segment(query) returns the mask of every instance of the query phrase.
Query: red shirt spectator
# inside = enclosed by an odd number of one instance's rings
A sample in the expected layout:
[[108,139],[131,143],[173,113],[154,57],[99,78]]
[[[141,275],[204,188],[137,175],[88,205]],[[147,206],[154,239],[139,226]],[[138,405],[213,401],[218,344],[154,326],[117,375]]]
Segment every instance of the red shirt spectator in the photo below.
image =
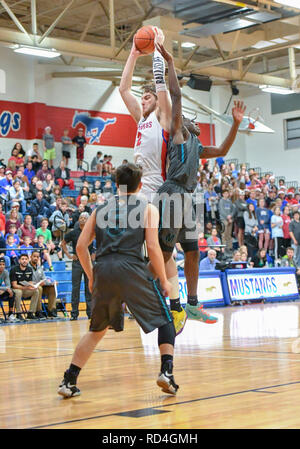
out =
[[22,245],[24,242],[24,238],[25,236],[29,236],[31,240],[31,244],[33,244],[35,239],[36,239],[36,230],[32,224],[32,218],[30,215],[26,215],[24,219],[24,223],[20,228],[20,241]]
[[204,238],[200,238],[198,239],[198,243],[199,251],[202,252],[207,252],[208,250],[207,244],[207,240],[203,237]]
[[282,230],[283,228],[283,237],[286,239],[290,239],[289,229],[289,225],[291,221],[291,219],[289,215],[283,213],[282,216],[283,221],[283,225]]

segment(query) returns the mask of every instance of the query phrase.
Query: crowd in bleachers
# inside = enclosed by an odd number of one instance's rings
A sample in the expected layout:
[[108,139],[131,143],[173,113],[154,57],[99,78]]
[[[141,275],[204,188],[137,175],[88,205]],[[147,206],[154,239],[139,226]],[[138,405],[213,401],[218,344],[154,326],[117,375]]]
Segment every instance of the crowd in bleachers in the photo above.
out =
[[[85,176],[85,171],[71,172],[67,165],[69,161],[65,143],[62,159],[57,168],[53,169],[53,160],[42,158],[38,143],[34,143],[31,149],[25,152],[20,143],[15,144],[7,161],[0,160],[0,262],[5,263],[5,270],[11,272],[13,268],[20,266],[20,255],[27,254],[29,263],[34,250],[39,251],[40,257],[39,264],[53,273],[53,257],[57,260],[63,260],[61,244],[62,239],[65,234],[78,226],[80,214],[84,212],[90,214],[97,205],[102,203],[116,192],[115,182],[115,169],[112,164],[112,157],[98,152],[92,163],[92,168],[95,176]],[[19,309],[15,315],[9,310],[10,321],[14,321],[14,317],[21,320],[22,314]],[[41,310],[36,309],[37,317],[42,318]],[[0,299],[6,299],[2,296],[4,290],[0,290]],[[43,148],[45,157],[47,148]],[[64,140],[68,137],[64,132]]]
[[204,232],[199,233],[199,243],[200,259],[206,259],[200,266],[209,269],[215,269],[217,262],[244,262],[249,267],[265,267],[294,266],[300,275],[300,195],[297,182],[286,182],[284,177],[275,178],[272,172],[261,173],[261,168],[250,168],[245,164],[238,165],[238,161],[226,163],[223,158],[217,158],[210,166],[208,161],[203,160],[198,175],[198,184],[195,193],[202,193],[204,198]]
[[[217,263],[230,262],[242,267],[259,267],[294,266],[300,276],[300,195],[297,182],[286,182],[284,177],[277,178],[270,172],[261,173],[260,169],[249,168],[246,164],[240,164],[236,161],[225,162],[221,157],[209,162],[203,159],[199,168],[197,187],[194,194],[202,194],[204,205],[204,230],[199,233],[200,269],[205,270],[216,269]],[[39,251],[39,266],[53,272],[53,258],[63,260],[61,241],[66,233],[79,226],[79,217],[84,212],[91,214],[94,208],[116,193],[115,178],[115,169],[110,155],[103,155],[99,150],[91,163],[92,173],[78,172],[71,172],[67,165],[69,161],[68,152],[65,147],[72,144],[65,132],[63,157],[57,168],[53,168],[51,159],[42,159],[38,143],[34,143],[29,151],[25,152],[20,143],[15,143],[8,161],[0,161],[0,283],[5,281],[1,277],[1,267],[11,273],[19,269],[21,255],[27,255],[30,267],[32,251]],[[19,302],[15,315],[16,303],[13,308],[11,297],[6,293],[10,302],[8,320],[22,319]],[[43,292],[41,292],[34,310],[29,312],[29,317],[42,319],[41,300]],[[56,310],[48,310],[48,315],[56,317]],[[176,246],[179,255],[181,251],[180,245]],[[13,298],[17,294],[12,287]],[[51,149],[43,148],[44,153]],[[8,288],[17,280],[11,281]]]

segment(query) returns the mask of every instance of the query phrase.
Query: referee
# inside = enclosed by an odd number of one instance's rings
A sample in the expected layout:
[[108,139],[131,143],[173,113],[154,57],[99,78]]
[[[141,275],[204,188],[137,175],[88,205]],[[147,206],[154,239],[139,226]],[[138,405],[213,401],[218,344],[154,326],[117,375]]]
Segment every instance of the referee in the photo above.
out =
[[[86,314],[90,320],[91,314],[91,294],[89,290],[88,283],[88,279],[76,254],[76,246],[81,233],[90,215],[86,211],[80,214],[78,222],[80,226],[76,226],[70,233],[66,234],[64,239],[61,243],[61,246],[67,257],[72,260],[72,295],[71,302],[72,304],[71,321],[74,321],[78,319],[79,312],[78,308],[80,299],[80,287],[82,275],[84,275],[85,294],[86,304]],[[68,252],[67,243],[71,243],[73,251],[72,255]],[[93,246],[92,243],[89,247],[90,254],[94,253]]]

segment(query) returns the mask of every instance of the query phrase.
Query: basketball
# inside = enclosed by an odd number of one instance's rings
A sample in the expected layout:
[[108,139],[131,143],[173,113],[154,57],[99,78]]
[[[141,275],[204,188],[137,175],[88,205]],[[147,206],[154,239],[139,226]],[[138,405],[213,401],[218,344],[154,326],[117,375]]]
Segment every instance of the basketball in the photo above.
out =
[[136,47],[141,53],[146,54],[150,54],[154,52],[155,48],[154,42],[155,36],[154,29],[150,26],[144,26],[138,30],[134,37],[134,42]]

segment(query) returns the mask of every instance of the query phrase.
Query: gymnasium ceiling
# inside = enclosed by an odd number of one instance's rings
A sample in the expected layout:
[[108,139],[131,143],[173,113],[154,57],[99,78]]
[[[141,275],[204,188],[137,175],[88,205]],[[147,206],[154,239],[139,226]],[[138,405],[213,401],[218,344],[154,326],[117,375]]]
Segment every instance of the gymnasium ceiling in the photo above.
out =
[[[300,73],[300,9],[288,7],[270,0],[247,0],[243,3],[231,0],[20,0],[0,0],[0,45],[9,47],[13,44],[38,45],[60,51],[62,57],[47,62],[55,65],[54,77],[70,77],[83,76],[102,79],[111,79],[118,85],[120,73],[128,56],[134,32],[143,24],[157,25],[165,31],[166,45],[173,53],[177,70],[187,80],[191,73],[209,76],[215,84],[227,84],[231,81],[252,86],[264,84],[286,87],[300,88],[298,77]],[[151,77],[151,56],[139,58],[135,74],[137,83]],[[187,42],[195,47],[185,48]],[[39,63],[46,63],[40,58]]]

